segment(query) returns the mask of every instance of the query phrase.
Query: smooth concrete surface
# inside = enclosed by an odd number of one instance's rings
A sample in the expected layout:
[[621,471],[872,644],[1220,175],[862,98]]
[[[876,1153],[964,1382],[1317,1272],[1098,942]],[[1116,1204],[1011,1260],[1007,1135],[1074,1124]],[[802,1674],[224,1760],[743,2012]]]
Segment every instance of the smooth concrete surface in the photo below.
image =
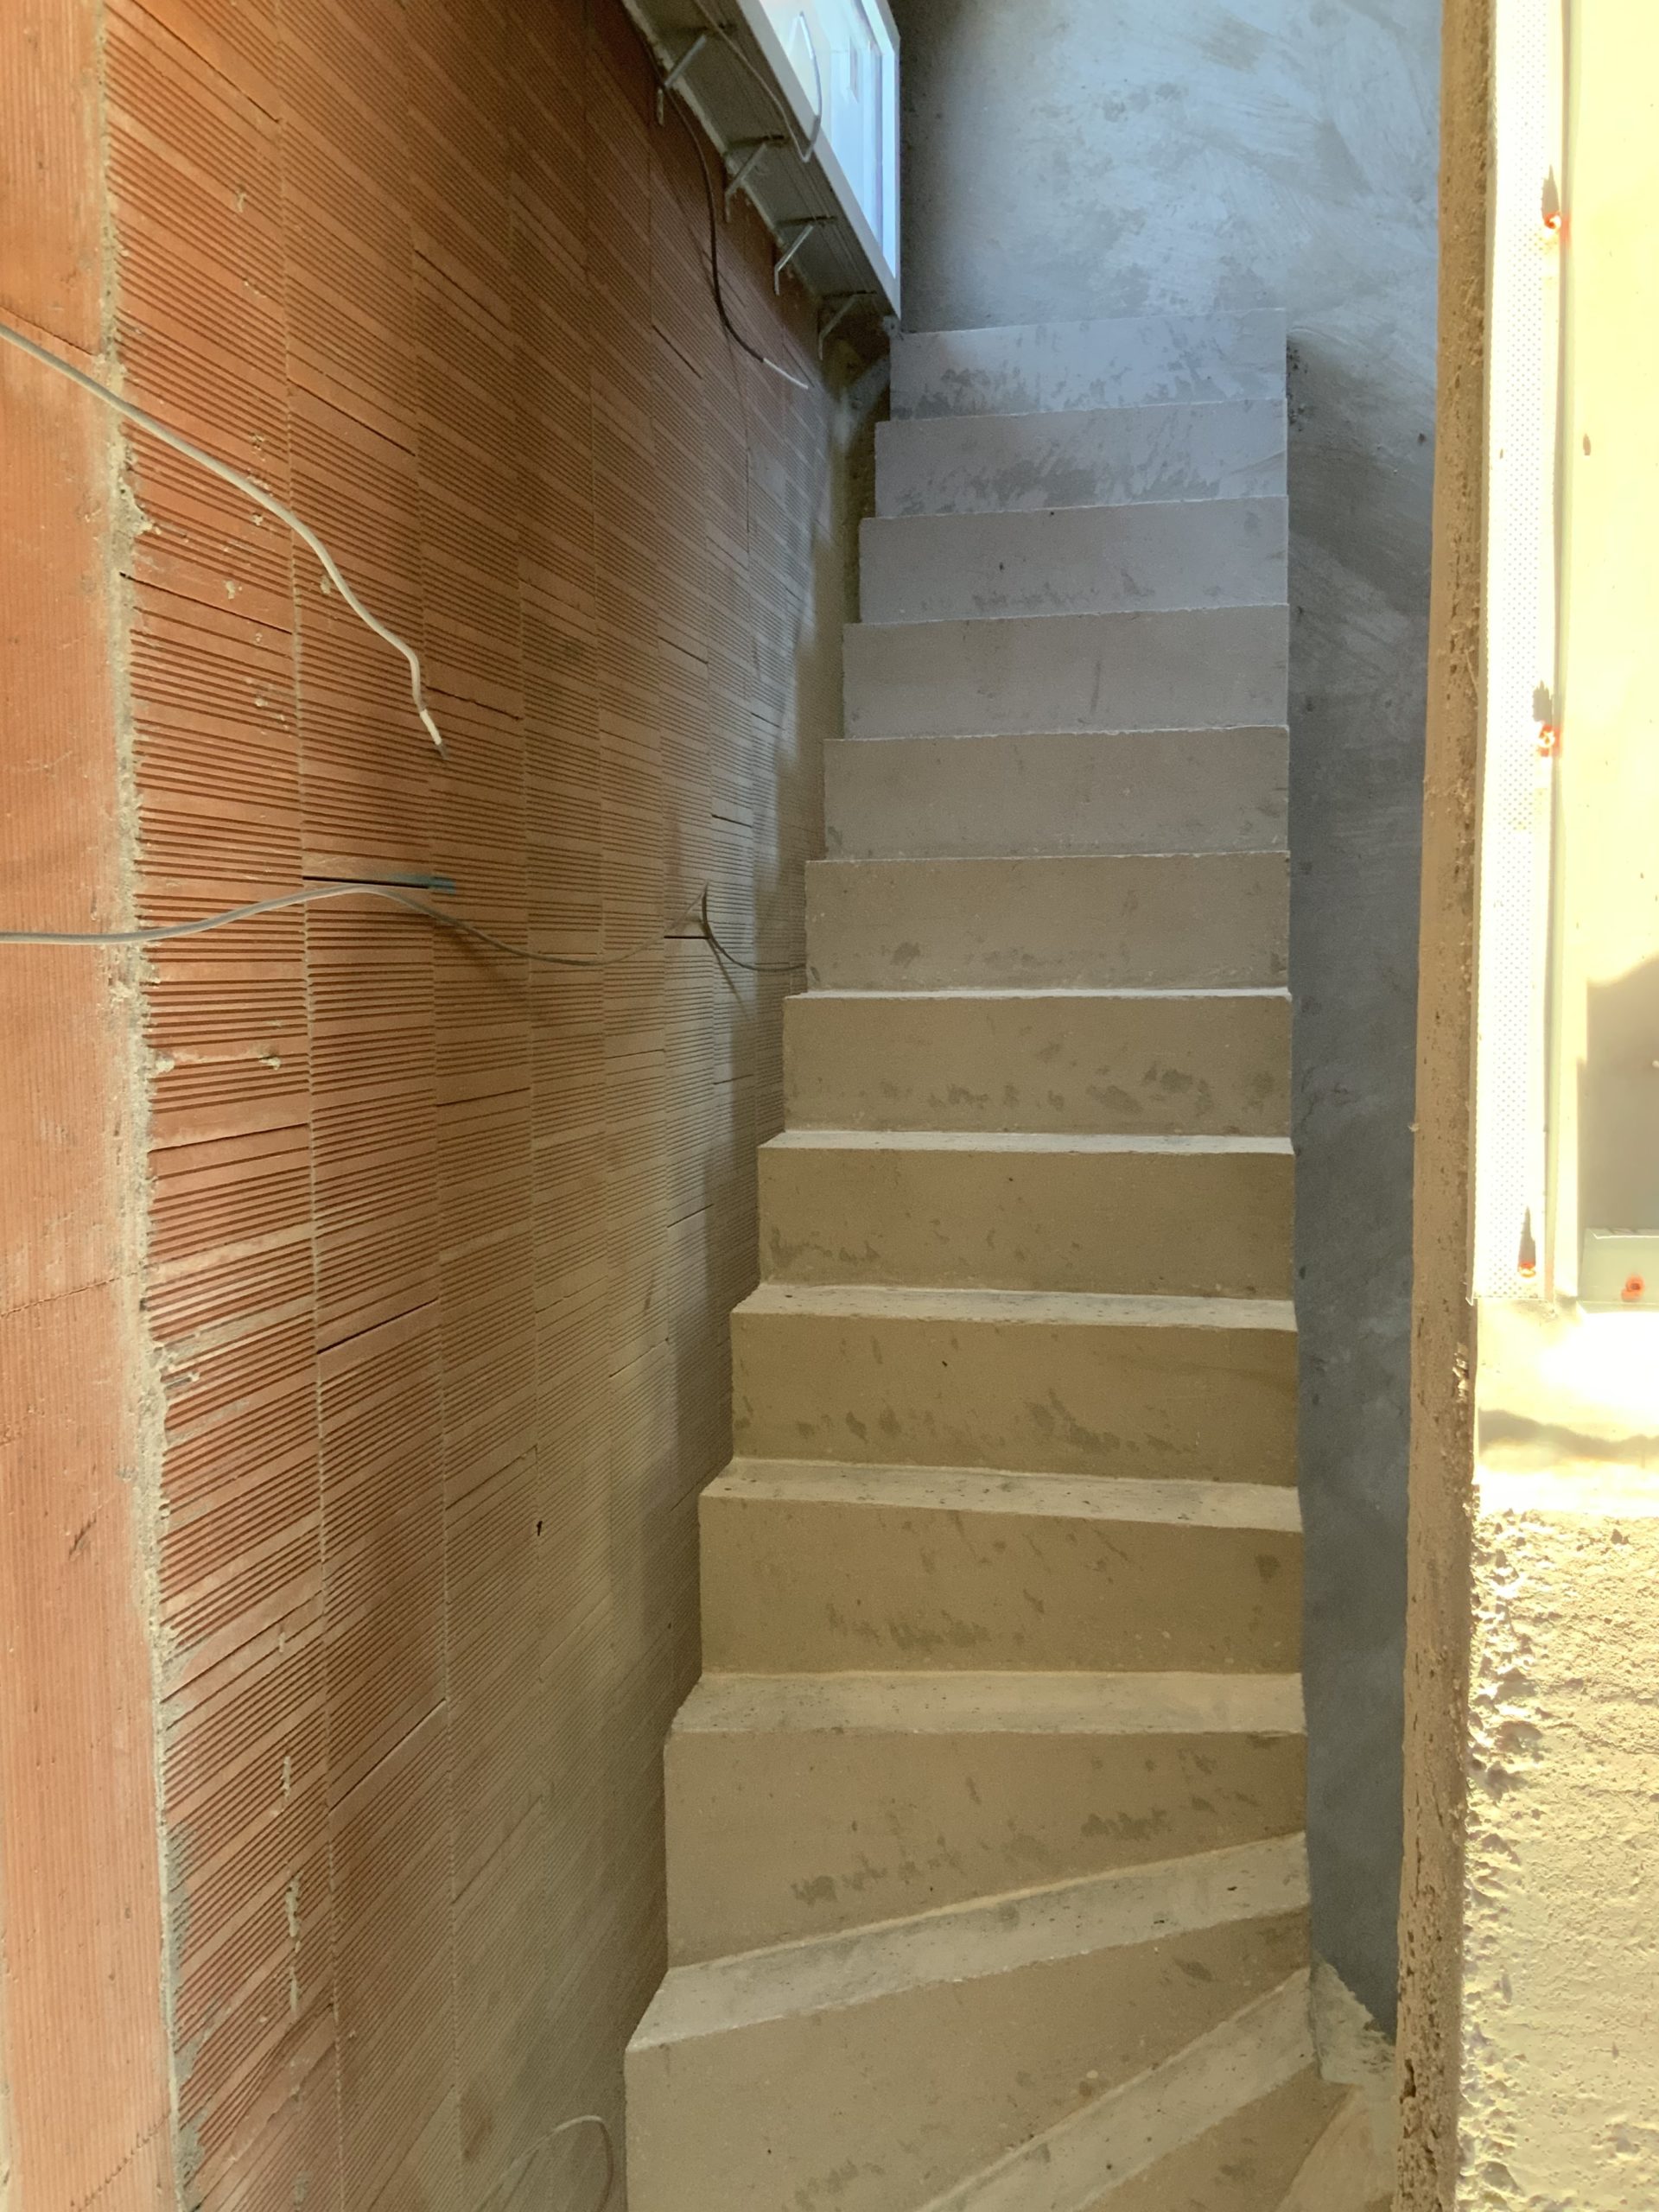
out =
[[825,748],[826,849],[830,857],[938,857],[1068,852],[1169,853],[1285,849],[1287,836],[1287,732],[1281,727],[1109,734],[1042,733],[1003,736],[891,738],[879,744],[836,741]]
[[1290,1296],[1294,1160],[1288,1139],[1021,1133],[789,1129],[760,1149],[760,1262],[767,1280],[846,1285],[878,1283],[1211,1298],[1282,1299]]
[[1289,994],[1263,991],[973,991],[871,994],[808,993],[789,1001],[785,1016],[785,1097],[791,1128],[1185,1134],[1264,1136],[1288,1135]]
[[[957,253],[959,241],[936,230],[906,240],[906,255],[921,258],[922,300],[912,300],[893,351],[892,413],[897,418],[979,413],[1008,416],[1045,411],[1089,412],[1109,407],[1282,397],[1286,325],[1282,313],[1255,306],[1242,313],[1160,315],[1139,305],[1120,310],[1086,303],[1079,293],[1063,302],[1047,296],[1027,318],[968,313],[950,318],[929,312],[929,284],[938,290],[942,273],[927,258]],[[938,138],[906,152],[936,164],[962,152],[966,112],[947,118]],[[1036,267],[1046,271],[1063,213],[1051,203],[1042,209],[1044,240]],[[1057,24],[1051,19],[1038,42],[1028,12],[1020,22],[1027,46],[1055,48]],[[925,45],[918,56],[913,32],[906,30],[906,70],[930,67]],[[995,10],[960,6],[935,10],[935,16],[995,14]],[[907,124],[917,112],[918,92],[913,75],[907,79]],[[1029,52],[1023,69],[1052,69],[1054,58]]]
[[814,988],[883,990],[976,987],[1188,988],[1280,986],[1286,981],[1286,861],[1282,854],[1225,853],[1155,856],[1054,856],[810,863],[807,870],[808,977]]
[[733,1315],[734,1427],[738,1450],[756,1456],[807,1456],[830,1462],[1007,1466],[1079,1475],[1287,1484],[1294,1480],[1296,1347],[1291,1306],[1284,1303],[764,1284]]
[[1185,501],[866,519],[861,528],[860,612],[865,623],[950,621],[977,617],[1159,611],[1284,603],[1286,594],[1286,502],[1281,497],[1207,502]]
[[1292,1677],[1047,1675],[707,1675],[677,1719],[666,1756],[670,1946],[676,1964],[1090,1874],[1301,1831],[1305,1783],[1300,1687]]
[[[1438,0],[895,0],[905,51],[906,328],[953,333],[1077,316],[1201,314],[1283,303],[1289,317],[1294,907],[1300,1192],[1300,1283],[1306,1342],[1302,1445],[1309,1521],[1312,1841],[1317,1942],[1380,2018],[1392,2018],[1398,1853],[1414,954],[1433,418]],[[949,362],[915,357],[894,412],[950,404]]]
[[[1271,2212],[1275,2166],[1281,2175],[1319,2125],[1329,2103],[1313,2071],[1306,2023],[1306,1978],[1297,1974],[1237,2012],[1180,2052],[1064,2120],[1037,2139],[922,2209],[922,2212],[1087,2212],[1133,2202],[1143,2177],[1155,2193],[1142,2201],[1154,2208],[1201,2202],[1206,2212]],[[1259,2144],[1270,2160],[1266,2175],[1253,2152]],[[1113,2182],[1103,2196],[1098,2184],[1109,2175]]]
[[[1332,2108],[1336,2094],[1310,2068],[1221,2120],[1148,2171],[1133,2177],[1081,2209],[1081,2212],[1166,2212],[1168,2206],[1201,2208],[1203,2212],[1279,2212],[1284,2180],[1304,2147],[1316,2137]],[[1332,2197],[1322,2212],[1362,2212],[1357,2199]]]
[[1009,416],[967,415],[882,422],[876,426],[876,511],[879,517],[1022,512],[1138,502],[1282,495],[1286,487],[1286,408],[1282,391],[1272,398]]
[[1312,2150],[1277,2212],[1331,2212],[1332,2207],[1352,2207],[1355,2212],[1387,2212],[1390,2196],[1389,2177],[1385,2162],[1380,2158],[1370,2113],[1363,2093],[1351,2089],[1343,2097],[1326,2129]]
[[628,2058],[631,2193],[646,2203],[709,2212],[777,2212],[779,2205],[835,2205],[847,2212],[908,2212],[1106,2091],[1174,2055],[1297,1972],[1306,1961],[1305,1864],[1299,1838],[1110,1874],[779,1948],[671,1970],[636,2034]]
[[849,625],[843,634],[846,736],[851,739],[1082,730],[1231,728],[1284,720],[1287,623],[1282,605],[1068,615],[1058,613],[1000,620]]
[[772,1672],[906,1669],[1281,1673],[1299,1663],[1300,1535],[1294,1497],[1284,1486],[1089,1479],[969,1470],[820,1467],[810,1463],[738,1461],[701,1495],[704,1666],[716,1671]]

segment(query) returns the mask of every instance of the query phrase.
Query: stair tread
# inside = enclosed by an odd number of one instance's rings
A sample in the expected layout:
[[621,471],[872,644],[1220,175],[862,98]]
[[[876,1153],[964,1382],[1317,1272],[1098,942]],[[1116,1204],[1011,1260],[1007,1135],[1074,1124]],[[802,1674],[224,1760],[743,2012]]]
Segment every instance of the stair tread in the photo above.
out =
[[1090,1131],[950,1130],[806,1128],[785,1129],[767,1141],[762,1150],[947,1152],[960,1153],[1128,1154],[1179,1157],[1217,1154],[1293,1157],[1294,1143],[1288,1137],[1265,1135],[1158,1134],[1146,1135]]
[[874,1465],[811,1460],[736,1459],[704,1489],[703,1497],[717,1501],[745,1497],[768,1501],[886,1506],[912,1511],[969,1512],[1224,1529],[1294,1532],[1301,1526],[1298,1495],[1287,1485],[1133,1477],[1080,1477],[1011,1471]]
[[920,2212],[1089,2212],[1119,2187],[1198,2139],[1217,2122],[1274,2093],[1313,2067],[1305,1974],[1298,1974],[1239,2011],[1175,2054],[1098,2097],[993,2164],[931,2199]]
[[634,2051],[797,2016],[855,2006],[933,1983],[957,1983],[1246,1920],[1274,1918],[1305,1910],[1307,1897],[1305,1839],[1297,1834],[1068,1880],[670,1969],[632,2040]]
[[976,1674],[705,1675],[672,1724],[677,1736],[758,1732],[936,1734],[1004,1733],[1126,1736],[1162,1734],[1302,1735],[1306,1729],[1299,1675],[1133,1675],[998,1671]]
[[894,1318],[967,1322],[987,1320],[1132,1328],[1185,1328],[1295,1333],[1294,1305],[1284,1300],[1084,1292],[1061,1292],[869,1285],[798,1284],[762,1282],[735,1310],[747,1315],[798,1313],[865,1319]]

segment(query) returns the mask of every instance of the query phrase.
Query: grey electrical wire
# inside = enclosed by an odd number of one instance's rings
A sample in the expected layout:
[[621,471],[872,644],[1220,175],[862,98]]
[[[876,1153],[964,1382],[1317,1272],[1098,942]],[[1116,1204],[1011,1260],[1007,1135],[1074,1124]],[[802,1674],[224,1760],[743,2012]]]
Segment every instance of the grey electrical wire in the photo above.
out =
[[584,2113],[563,2121],[532,2143],[529,2149],[516,2158],[496,2181],[476,2208],[476,2212],[488,2212],[488,2208],[501,2199],[504,2191],[513,2184],[539,2154],[556,2138],[583,2126],[595,2126],[601,2131],[607,2164],[602,2191],[592,2212],[604,2212],[611,2199],[616,2177],[616,2160],[613,2138],[608,2124],[597,2113]]
[[[684,909],[662,937],[610,955],[569,955],[543,952],[503,939],[478,925],[415,896],[413,888],[363,880],[344,880],[315,885],[182,922],[118,931],[0,931],[0,944],[139,949],[198,936],[276,912],[347,896],[366,896],[384,899],[506,956],[529,963],[575,969],[609,968],[639,958],[664,942],[706,941],[718,956],[747,972],[762,975],[800,972],[803,963],[751,963],[728,947],[714,929],[709,912],[710,893],[705,886],[698,901]],[[679,924],[690,920],[697,924],[688,938],[679,933]],[[427,888],[448,888],[447,879],[428,879]]]
[[700,167],[707,207],[711,282],[718,315],[727,336],[753,359],[798,389],[808,392],[811,387],[806,380],[772,358],[741,332],[726,305],[721,270],[715,189],[699,130],[689,111],[680,102],[677,88],[671,88],[667,97],[672,111],[690,140]]
[[5,321],[0,320],[0,338],[62,375],[177,452],[227,483],[278,519],[312,551],[353,613],[367,628],[402,656],[409,666],[411,694],[416,713],[439,753],[444,752],[443,736],[424,701],[423,663],[414,647],[373,613],[356,594],[321,537],[293,510],[251,478]]

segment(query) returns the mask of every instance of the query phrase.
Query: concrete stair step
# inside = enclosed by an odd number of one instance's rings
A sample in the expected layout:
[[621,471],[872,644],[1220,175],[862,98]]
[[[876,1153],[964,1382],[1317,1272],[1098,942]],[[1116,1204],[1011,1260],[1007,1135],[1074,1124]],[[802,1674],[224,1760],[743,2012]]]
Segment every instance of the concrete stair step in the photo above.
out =
[[1306,1963],[1306,1869],[1300,1838],[1287,1838],[1103,1875],[845,1933],[671,1969],[635,2035],[627,2056],[629,2202],[633,2212],[778,2212],[780,2206],[834,2202],[837,2212],[906,2212],[1102,2094],[1165,2060],[1295,1974]]
[[1005,415],[1247,398],[1282,398],[1286,382],[1286,318],[1281,310],[1195,316],[1157,315],[988,327],[968,331],[901,333],[893,340],[891,413],[896,418],[976,414]]
[[1294,1484],[1298,1361],[1294,1310],[1287,1302],[763,1284],[733,1314],[734,1427],[738,1452],[753,1457],[1027,1470],[1095,1478],[1146,1477]]
[[810,1675],[706,1675],[677,1718],[666,1751],[670,1956],[677,1965],[1097,1872],[1294,1833],[1301,1827],[1305,1769],[1300,1684],[1296,1677],[960,1673]]
[[1009,615],[1002,619],[854,623],[843,632],[845,734],[848,739],[1242,728],[1284,723],[1287,693],[1287,613],[1279,604],[1128,612]]
[[785,1055],[787,1118],[791,1128],[1283,1135],[1289,1130],[1290,1004],[1287,992],[1263,989],[1209,992],[1124,991],[810,992],[785,1002]]
[[879,516],[1003,513],[1147,501],[1274,497],[1286,491],[1286,407],[1282,391],[1274,397],[1011,415],[982,414],[891,420],[876,429],[876,505]]
[[1284,605],[1287,589],[1287,508],[1282,497],[866,520],[861,526],[861,613],[866,625]]
[[[1310,2067],[1236,2113],[1229,2113],[1148,2168],[1115,2184],[1088,2203],[1085,2212],[1279,2212],[1286,2175],[1326,2120],[1340,2093]],[[1359,2204],[1338,2198],[1321,2202],[1320,2212],[1363,2212]]]
[[1283,2178],[1330,2110],[1331,2093],[1316,2075],[1308,2025],[1306,1977],[1298,1974],[1249,2004],[1182,2050],[1085,2105],[985,2170],[932,2199],[921,2212],[1273,2212]]
[[1389,2163],[1377,2145],[1367,2099],[1360,2090],[1350,2088],[1342,2093],[1336,2111],[1274,2212],[1388,2212],[1394,2194]]
[[1294,1155],[1287,1138],[1100,1135],[1084,1133],[788,1130],[761,1147],[759,1162],[762,1274],[773,1281],[906,1284],[1198,1297],[1286,1298],[1291,1294]]
[[1294,1491],[1284,1486],[1123,1478],[1109,1482],[1043,1474],[738,1460],[702,1493],[703,1665],[713,1673],[983,1670],[1281,1674],[1297,1666],[1300,1637],[1300,1518]]
[[826,861],[807,866],[808,981],[813,989],[928,991],[959,988],[1211,988],[1281,987],[1286,981],[1288,888],[1287,859],[1274,852]]
[[1287,730],[1265,727],[1240,729],[900,738],[878,742],[834,741],[825,747],[826,843],[830,857],[946,857],[1077,853],[1159,853],[1282,849],[1287,842]]

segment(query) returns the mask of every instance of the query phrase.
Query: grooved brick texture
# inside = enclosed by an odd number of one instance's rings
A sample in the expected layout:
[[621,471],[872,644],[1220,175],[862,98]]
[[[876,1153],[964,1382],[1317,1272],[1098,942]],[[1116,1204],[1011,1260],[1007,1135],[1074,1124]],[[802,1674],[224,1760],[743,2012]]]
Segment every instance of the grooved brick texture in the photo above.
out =
[[[9,2212],[164,2212],[172,2196],[149,1652],[143,1629],[137,1255],[132,1012],[118,961],[68,948],[0,947],[0,2201]],[[0,928],[77,931],[119,926],[123,837],[113,660],[114,426],[67,384],[7,346],[0,365]],[[0,9],[0,315],[80,365],[97,365],[100,343],[103,190],[95,104],[99,10],[93,0],[8,0]]]
[[[799,953],[801,861],[816,842],[817,745],[836,709],[823,661],[839,619],[813,583],[831,451],[830,405],[733,355],[712,307],[702,185],[685,133],[656,126],[644,53],[613,0],[106,0],[105,59],[118,353],[132,395],[268,484],[316,526],[369,604],[419,645],[448,758],[436,758],[411,713],[404,664],[346,613],[309,555],[245,500],[137,434],[128,477],[141,516],[130,575],[140,909],[165,920],[337,875],[453,874],[469,918],[544,952],[634,958],[598,969],[524,966],[379,904],[316,904],[168,949],[150,962],[144,1006],[153,1074],[147,1307],[167,1383],[161,1549],[162,1824],[182,2202],[208,2212],[472,2212],[493,2190],[578,2208],[597,2197],[604,2153],[591,2128],[535,2151],[550,2126],[592,2109],[619,2123],[620,2048],[663,1967],[659,1744],[696,1671],[694,1498],[728,1448],[726,1315],[754,1273],[753,1147],[780,1122],[779,977],[723,974],[700,942],[663,938],[708,883],[722,931],[769,961]],[[812,378],[804,313],[772,301],[765,240],[741,215],[721,236],[734,315]]]

